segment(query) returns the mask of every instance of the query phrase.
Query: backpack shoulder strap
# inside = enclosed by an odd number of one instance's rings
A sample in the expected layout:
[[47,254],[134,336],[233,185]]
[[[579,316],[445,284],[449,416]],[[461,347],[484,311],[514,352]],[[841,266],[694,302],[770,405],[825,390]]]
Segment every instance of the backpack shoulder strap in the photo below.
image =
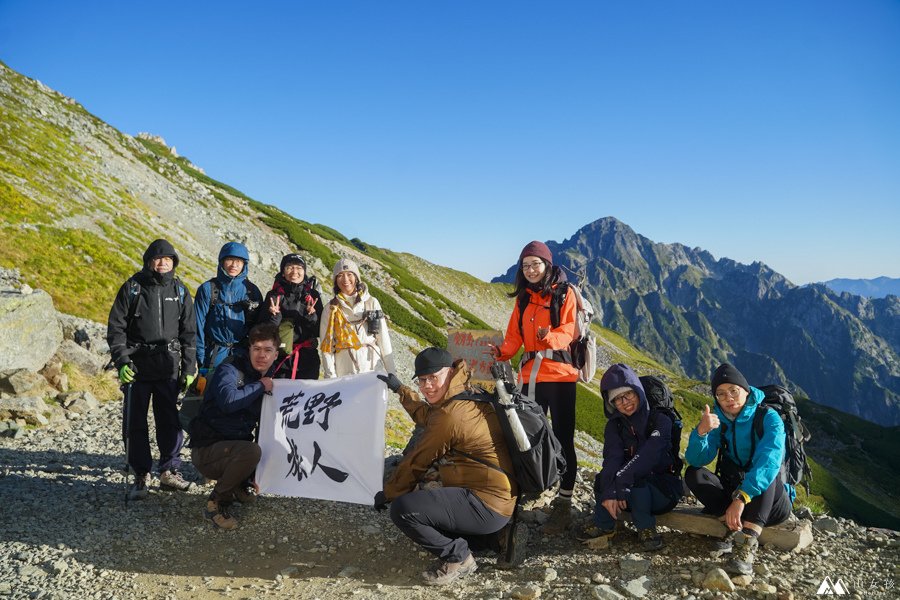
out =
[[141,292],[141,287],[139,282],[137,282],[133,277],[128,280],[129,288],[127,297],[128,299],[128,303],[127,324],[130,324],[134,318],[137,310],[138,299]]
[[175,284],[178,294],[179,304],[183,306],[185,298],[187,291],[186,287],[182,281],[176,276],[174,279]]
[[561,310],[568,292],[569,286],[568,282],[560,282],[553,290],[551,295],[550,310],[551,324],[552,328],[557,328],[560,324],[560,318]]
[[764,432],[764,421],[766,413],[772,409],[764,404],[760,404],[756,409],[753,420],[752,428],[755,434],[754,439],[762,439]]

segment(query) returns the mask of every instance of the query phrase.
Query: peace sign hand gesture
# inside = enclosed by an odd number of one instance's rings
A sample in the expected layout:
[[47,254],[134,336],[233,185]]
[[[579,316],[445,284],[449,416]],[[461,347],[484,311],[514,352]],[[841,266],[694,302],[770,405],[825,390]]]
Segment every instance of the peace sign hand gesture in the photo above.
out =
[[271,296],[268,309],[271,315],[275,315],[281,312],[280,306],[283,296]]

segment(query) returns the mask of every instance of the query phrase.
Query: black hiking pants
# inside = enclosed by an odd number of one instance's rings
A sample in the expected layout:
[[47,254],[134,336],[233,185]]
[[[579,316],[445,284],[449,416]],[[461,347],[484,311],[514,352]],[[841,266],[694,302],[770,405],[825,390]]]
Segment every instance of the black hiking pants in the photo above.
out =
[[180,451],[183,443],[183,434],[177,407],[178,384],[175,379],[170,380],[136,381],[131,384],[131,413],[129,415],[127,403],[123,412],[123,440],[128,437],[128,463],[138,476],[149,473],[152,467],[152,459],[149,438],[148,411],[152,401],[152,406],[156,431],[155,435],[159,454],[158,468],[160,473],[167,470],[178,470],[181,465]]
[[409,492],[391,502],[390,513],[391,519],[404,534],[427,551],[447,562],[462,563],[469,555],[471,550],[499,550],[497,534],[511,519],[497,513],[485,506],[478,496],[466,488],[449,487]]
[[[755,497],[745,507],[741,517],[742,521],[753,523],[761,527],[778,524],[786,520],[791,514],[791,503],[779,476],[770,485],[760,496]],[[732,496],[736,488],[726,489],[718,477],[706,468],[689,467],[685,473],[685,482],[691,491],[705,507],[704,512],[722,517],[733,500]]]
[[[545,414],[549,413],[551,420],[552,430],[562,447],[567,466],[566,471],[561,478],[560,489],[570,491],[574,489],[577,470],[577,459],[574,440],[575,432],[575,422],[576,382],[537,382],[535,388],[535,401],[543,410]],[[522,387],[522,394],[528,395],[528,383]]]

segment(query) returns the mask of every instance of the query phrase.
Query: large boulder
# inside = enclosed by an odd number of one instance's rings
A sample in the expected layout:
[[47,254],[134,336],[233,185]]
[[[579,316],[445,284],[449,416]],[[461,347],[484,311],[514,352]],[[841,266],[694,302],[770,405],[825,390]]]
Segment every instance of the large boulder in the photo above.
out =
[[63,338],[62,331],[57,319],[52,300],[49,294],[40,290],[28,293],[0,291],[0,371],[22,368],[38,372],[56,352]]
[[57,356],[65,363],[69,363],[75,366],[82,372],[88,375],[93,376],[100,374],[103,370],[105,362],[102,358],[91,352],[75,342],[71,340],[64,340],[60,345],[57,352]]

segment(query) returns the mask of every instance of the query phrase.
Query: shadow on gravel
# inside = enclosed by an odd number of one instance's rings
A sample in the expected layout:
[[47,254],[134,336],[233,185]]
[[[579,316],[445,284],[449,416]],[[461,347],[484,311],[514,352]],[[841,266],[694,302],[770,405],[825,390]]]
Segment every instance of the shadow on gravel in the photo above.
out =
[[[211,486],[196,485],[187,493],[161,491],[153,478],[148,499],[124,503],[125,482],[122,455],[25,451],[0,448],[0,542],[12,555],[38,553],[47,548],[71,551],[74,559],[98,569],[162,575],[272,579],[277,576],[339,578],[348,583],[354,580],[401,587],[417,583],[418,575],[431,561],[419,556],[412,544],[398,533],[385,513],[375,514],[371,507],[295,498],[262,497],[252,506],[234,508],[241,527],[230,533],[215,529],[201,513]],[[197,481],[201,479],[187,460],[183,466],[184,477]]]

